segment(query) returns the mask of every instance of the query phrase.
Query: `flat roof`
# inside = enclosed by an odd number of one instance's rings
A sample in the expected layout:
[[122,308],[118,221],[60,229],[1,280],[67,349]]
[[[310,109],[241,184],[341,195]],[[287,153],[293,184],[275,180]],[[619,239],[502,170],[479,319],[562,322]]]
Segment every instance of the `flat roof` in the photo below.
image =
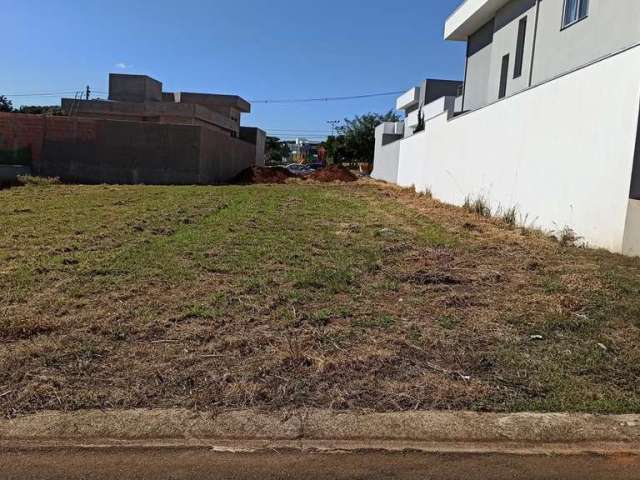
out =
[[213,94],[192,92],[176,92],[180,102],[191,103],[198,103],[204,106],[209,105],[216,105],[233,107],[244,113],[251,113],[251,107],[250,103],[241,97],[236,95]]
[[447,40],[460,41],[466,41],[470,35],[474,33],[494,17],[498,10],[508,3],[511,0],[465,0],[449,17],[445,24],[444,38]]

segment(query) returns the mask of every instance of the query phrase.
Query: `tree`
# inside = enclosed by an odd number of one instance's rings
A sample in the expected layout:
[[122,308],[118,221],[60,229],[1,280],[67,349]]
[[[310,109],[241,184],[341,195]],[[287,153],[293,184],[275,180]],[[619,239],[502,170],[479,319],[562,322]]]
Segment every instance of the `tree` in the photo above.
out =
[[61,106],[22,106],[17,110],[19,113],[30,114],[45,114],[57,116],[62,115]]
[[348,154],[345,147],[344,136],[339,135],[337,136],[329,136],[323,144],[327,151],[327,158],[333,163],[338,164],[347,161]]
[[11,101],[4,96],[0,94],[0,112],[12,112],[13,110],[13,106]]
[[290,150],[287,144],[276,137],[267,136],[266,140],[266,144],[265,148],[267,163],[272,164],[278,164],[282,163],[282,159],[290,156]]
[[384,114],[369,113],[361,116],[357,116],[353,119],[345,119],[345,125],[338,128],[338,133],[343,139],[345,156],[347,160],[363,163],[373,163],[375,147],[375,131],[376,127],[385,122],[399,122],[399,117],[394,111],[390,111]]

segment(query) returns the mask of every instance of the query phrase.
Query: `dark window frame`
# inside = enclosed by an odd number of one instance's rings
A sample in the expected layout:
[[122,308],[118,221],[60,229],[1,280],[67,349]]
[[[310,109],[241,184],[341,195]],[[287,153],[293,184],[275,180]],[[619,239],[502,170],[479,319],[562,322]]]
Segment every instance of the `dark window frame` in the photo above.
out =
[[508,84],[509,73],[510,59],[510,55],[506,53],[502,58],[501,70],[499,92],[498,99],[502,99],[506,97]]
[[514,70],[514,74],[513,78],[516,79],[522,76],[523,70],[526,39],[527,27],[527,16],[520,19],[518,27],[518,33],[516,49],[515,63]]
[[561,30],[567,29],[576,24],[584,20],[589,17],[590,4],[589,0],[576,0],[576,8],[575,17],[572,21],[567,21],[569,2],[571,0],[564,0],[562,12],[561,26]]

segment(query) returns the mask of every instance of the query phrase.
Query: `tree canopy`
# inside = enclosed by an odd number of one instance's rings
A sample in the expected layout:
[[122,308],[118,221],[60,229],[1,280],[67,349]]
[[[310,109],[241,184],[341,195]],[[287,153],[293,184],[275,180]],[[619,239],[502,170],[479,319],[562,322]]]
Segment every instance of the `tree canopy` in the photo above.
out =
[[30,106],[25,106],[27,105],[19,107],[18,111],[17,109],[18,113],[31,114],[41,114],[58,115],[62,115],[62,110],[60,106],[36,106],[38,105]]
[[290,157],[290,150],[288,146],[285,142],[282,142],[280,138],[269,136],[267,136],[265,149],[266,153],[266,162],[269,164],[278,164],[282,163],[282,159]]
[[0,112],[12,112],[13,110],[13,105],[12,103],[6,96],[0,95]]
[[[349,161],[365,163],[373,163],[375,144],[375,131],[376,127],[385,122],[398,122],[401,118],[393,111],[389,111],[383,114],[371,113],[344,120],[344,125],[338,128],[338,137],[329,137],[331,141],[331,145],[326,146],[330,153],[335,155],[334,157],[336,162],[343,161]],[[342,156],[343,160],[339,160]]]

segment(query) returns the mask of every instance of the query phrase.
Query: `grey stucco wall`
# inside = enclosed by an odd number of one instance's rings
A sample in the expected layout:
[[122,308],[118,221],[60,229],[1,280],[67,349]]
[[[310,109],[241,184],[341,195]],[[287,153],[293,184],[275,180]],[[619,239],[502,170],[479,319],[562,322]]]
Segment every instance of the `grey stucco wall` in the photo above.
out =
[[459,95],[459,90],[462,86],[464,82],[453,80],[427,79],[422,83],[420,94],[420,105],[423,106],[427,105],[438,99],[451,96],[456,97]]
[[[513,0],[496,13],[488,81],[487,86],[487,99],[489,103],[498,100],[503,56],[509,54],[509,69],[507,77],[507,95],[511,95],[529,87],[529,76],[535,27],[536,5],[536,0]],[[521,77],[514,78],[519,24],[523,17],[527,17],[527,26],[524,47],[523,68]]]
[[590,0],[588,17],[565,29],[561,29],[564,0],[542,0],[540,7],[540,16],[533,75],[533,83],[539,83],[612,53],[640,42],[640,0]]
[[[498,99],[503,55],[509,54],[509,69],[507,79],[507,96],[514,94],[628,47],[640,43],[640,0],[590,0],[588,17],[566,28],[561,28],[565,0],[513,0],[497,11],[493,21],[483,27],[468,39],[468,47],[464,101],[464,110],[471,110],[479,108]],[[519,22],[526,15],[527,21],[522,76],[514,78]]]
[[465,78],[465,86],[463,102],[463,106],[464,110],[474,110],[487,104],[487,95],[492,57],[493,31],[493,20],[484,26],[477,32],[469,38],[467,49],[467,54]]
[[633,166],[630,193],[630,198],[634,200],[640,200],[640,104],[639,106],[638,121],[636,129],[636,139],[634,155],[634,162]]

